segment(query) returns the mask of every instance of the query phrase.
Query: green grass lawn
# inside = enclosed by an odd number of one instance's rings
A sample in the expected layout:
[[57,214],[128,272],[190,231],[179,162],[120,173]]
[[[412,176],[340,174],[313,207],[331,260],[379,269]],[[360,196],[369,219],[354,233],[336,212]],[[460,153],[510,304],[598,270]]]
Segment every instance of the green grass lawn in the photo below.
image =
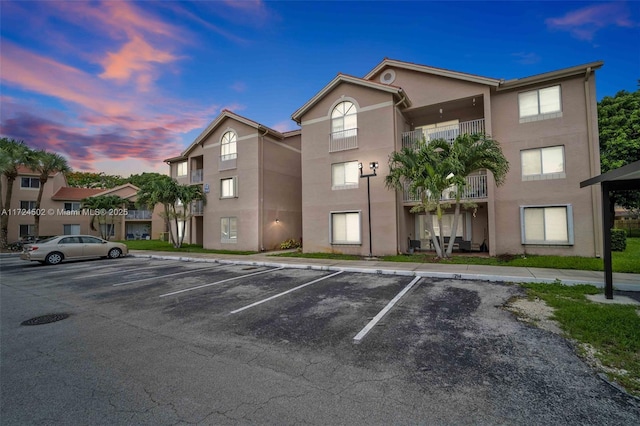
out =
[[533,283],[524,285],[530,298],[538,297],[555,309],[554,318],[558,322],[567,336],[581,343],[586,343],[595,348],[597,352],[596,356],[605,367],[624,371],[613,371],[607,373],[610,379],[614,380],[627,389],[630,393],[640,396],[640,316],[636,311],[640,307],[631,305],[600,304],[586,300],[585,295],[602,293],[600,289],[590,285],[568,286],[556,284],[543,284]]
[[[423,254],[383,256],[379,259],[384,261],[401,262],[432,263],[437,262],[447,264],[464,264],[547,268],[604,271],[604,261],[600,258],[593,258],[570,256],[549,256],[529,255],[525,256],[519,255],[491,257],[478,257],[459,255],[447,260],[436,259],[434,254]],[[623,252],[613,252],[612,256],[613,272],[640,273],[640,238],[627,238],[627,249]],[[363,259],[358,256],[329,253],[295,253],[279,254],[275,256],[351,260]]]
[[183,244],[181,248],[174,248],[171,243],[158,240],[129,240],[125,241],[119,241],[127,245],[128,248],[132,250],[139,250],[162,251],[172,252],[195,253],[229,254],[244,255],[254,254],[257,252],[251,251],[216,250],[203,249],[201,245]]

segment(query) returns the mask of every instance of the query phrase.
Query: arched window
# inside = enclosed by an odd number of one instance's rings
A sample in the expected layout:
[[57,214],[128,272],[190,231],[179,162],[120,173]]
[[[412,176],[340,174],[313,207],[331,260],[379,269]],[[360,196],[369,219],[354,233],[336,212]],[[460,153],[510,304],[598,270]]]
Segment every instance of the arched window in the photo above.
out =
[[331,115],[332,127],[332,131],[334,138],[344,138],[358,135],[357,134],[357,113],[355,105],[349,101],[344,101],[335,106]]
[[221,141],[221,161],[224,161],[234,159],[237,157],[237,148],[236,144],[237,138],[236,134],[232,131],[228,131],[223,134]]

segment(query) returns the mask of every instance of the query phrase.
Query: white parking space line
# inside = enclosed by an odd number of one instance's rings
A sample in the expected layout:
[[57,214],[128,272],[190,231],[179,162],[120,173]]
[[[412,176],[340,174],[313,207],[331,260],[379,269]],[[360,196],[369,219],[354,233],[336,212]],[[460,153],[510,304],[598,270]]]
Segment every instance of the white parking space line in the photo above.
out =
[[186,271],[179,272],[170,274],[162,275],[155,276],[141,279],[114,284],[111,286],[121,286],[150,280],[155,279],[159,279],[186,274],[197,272],[204,270],[207,270],[220,267],[224,265],[215,265],[211,266],[202,268],[193,269]]
[[197,286],[160,295],[159,297],[165,297],[186,292],[203,288],[223,283],[238,279],[244,278],[257,275],[263,274],[280,270],[284,269],[284,267],[278,267],[270,270],[257,272],[243,275],[223,280],[198,286]]
[[305,287],[343,273],[343,271],[339,271],[332,274],[298,286],[284,292],[280,293],[259,301],[243,307],[230,312],[230,314],[234,314],[256,306],[269,301],[290,293]]
[[387,304],[366,326],[353,338],[353,343],[356,344],[360,343],[367,334],[391,309],[422,277],[415,277],[410,283]]
[[[123,270],[118,270],[116,273],[119,275],[128,272],[135,272],[150,269],[157,269],[163,267],[170,267],[175,265],[171,265],[161,264],[163,265],[158,265],[145,267],[141,268],[134,268]],[[96,274],[77,276],[72,279],[82,279],[89,278],[106,275],[114,275],[114,271],[109,271],[108,272],[96,273]]]

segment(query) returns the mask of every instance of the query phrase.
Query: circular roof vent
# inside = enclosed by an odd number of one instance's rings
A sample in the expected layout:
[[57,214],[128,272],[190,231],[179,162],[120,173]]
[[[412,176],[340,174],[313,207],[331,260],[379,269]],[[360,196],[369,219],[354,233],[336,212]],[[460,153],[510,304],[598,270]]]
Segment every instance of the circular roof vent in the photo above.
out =
[[381,73],[380,78],[380,82],[386,84],[392,84],[395,79],[396,75],[394,70],[390,69],[386,69]]

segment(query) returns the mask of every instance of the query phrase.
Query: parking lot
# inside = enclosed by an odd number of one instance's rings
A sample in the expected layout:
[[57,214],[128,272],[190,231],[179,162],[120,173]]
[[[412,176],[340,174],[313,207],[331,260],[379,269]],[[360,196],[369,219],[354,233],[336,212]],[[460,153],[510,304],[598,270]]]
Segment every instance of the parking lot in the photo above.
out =
[[[0,257],[2,424],[552,424],[640,424],[640,403],[605,382],[576,356],[571,345],[558,335],[521,323],[501,306],[508,300],[523,293],[518,286],[496,283],[345,272],[128,257],[111,260],[73,262],[50,266],[24,262],[13,256]],[[51,313],[69,313],[68,319],[37,326],[22,326],[24,320]]]

